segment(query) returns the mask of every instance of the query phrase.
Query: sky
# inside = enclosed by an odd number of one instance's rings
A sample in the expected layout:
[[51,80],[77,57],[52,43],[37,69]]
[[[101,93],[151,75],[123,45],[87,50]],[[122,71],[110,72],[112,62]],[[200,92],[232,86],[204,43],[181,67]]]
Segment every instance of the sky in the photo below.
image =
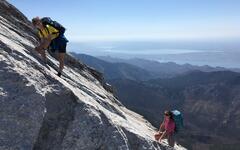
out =
[[77,42],[86,41],[136,40],[201,40],[216,39],[220,40],[233,39],[240,39],[240,0],[37,0],[7,0],[12,4],[18,8],[22,12],[30,19],[36,16],[44,17],[49,15],[52,19],[57,21],[67,28],[66,34],[69,40]]

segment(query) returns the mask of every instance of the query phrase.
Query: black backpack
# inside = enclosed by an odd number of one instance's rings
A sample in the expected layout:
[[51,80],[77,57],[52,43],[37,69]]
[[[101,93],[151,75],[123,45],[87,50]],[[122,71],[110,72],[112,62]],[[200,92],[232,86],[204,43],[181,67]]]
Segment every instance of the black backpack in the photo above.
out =
[[53,20],[49,17],[45,17],[41,19],[41,21],[44,26],[49,25],[53,27],[58,30],[60,35],[63,35],[66,29],[64,28],[66,27],[64,27],[59,23],[58,22]]

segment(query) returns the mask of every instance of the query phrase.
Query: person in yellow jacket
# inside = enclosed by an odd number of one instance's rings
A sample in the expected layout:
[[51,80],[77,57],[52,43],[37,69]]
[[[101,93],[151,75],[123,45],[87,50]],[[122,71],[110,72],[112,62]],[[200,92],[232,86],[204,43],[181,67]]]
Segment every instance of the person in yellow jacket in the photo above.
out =
[[59,33],[58,29],[57,29],[50,25],[44,25],[39,17],[36,17],[32,19],[32,23],[38,30],[38,35],[40,38],[40,44],[34,49],[40,53],[46,63],[47,57],[46,59],[46,54],[45,50],[49,48],[52,52],[58,51],[59,68],[58,72],[58,76],[60,77],[62,73],[62,71],[64,67],[64,58],[66,51],[67,42],[68,42],[64,35]]

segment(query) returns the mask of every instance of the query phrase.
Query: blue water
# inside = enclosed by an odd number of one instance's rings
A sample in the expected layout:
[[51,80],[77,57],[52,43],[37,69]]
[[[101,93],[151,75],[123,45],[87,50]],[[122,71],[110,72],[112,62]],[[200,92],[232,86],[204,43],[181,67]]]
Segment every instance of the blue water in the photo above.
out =
[[187,63],[195,65],[203,65],[218,66],[230,68],[240,68],[240,44],[237,42],[228,41],[228,42],[193,42],[165,42],[139,41],[137,42],[95,42],[69,43],[69,50],[79,53],[83,53],[95,56],[109,56],[128,59],[131,58],[142,58],[152,60],[156,60],[160,62],[175,62],[179,64],[183,64]]

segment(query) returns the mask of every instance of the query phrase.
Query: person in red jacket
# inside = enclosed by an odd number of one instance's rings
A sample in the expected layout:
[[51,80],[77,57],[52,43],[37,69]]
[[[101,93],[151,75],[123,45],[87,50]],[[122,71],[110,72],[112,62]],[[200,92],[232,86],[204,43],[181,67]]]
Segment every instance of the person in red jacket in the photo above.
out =
[[173,147],[175,143],[173,135],[174,135],[175,128],[175,124],[173,119],[173,115],[171,111],[165,111],[164,116],[164,120],[161,124],[159,130],[155,135],[155,139],[160,142],[161,142],[161,140],[166,138],[168,140],[168,144]]

